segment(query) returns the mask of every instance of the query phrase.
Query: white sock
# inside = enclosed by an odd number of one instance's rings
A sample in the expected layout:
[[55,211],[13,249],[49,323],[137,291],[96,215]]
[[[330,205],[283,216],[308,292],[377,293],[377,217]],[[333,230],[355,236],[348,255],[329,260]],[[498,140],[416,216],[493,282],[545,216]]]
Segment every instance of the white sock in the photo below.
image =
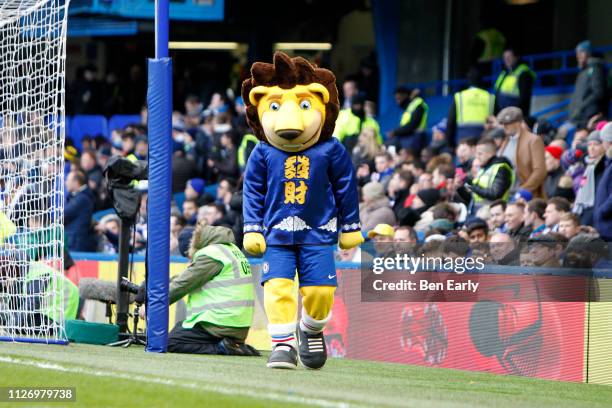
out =
[[327,317],[321,320],[317,320],[308,315],[305,309],[302,308],[302,313],[300,321],[300,329],[310,334],[316,334],[320,333],[324,330],[325,326],[330,319],[332,314],[331,310]]
[[295,349],[297,349],[297,343],[295,333],[296,322],[293,322],[285,324],[269,324],[268,329],[272,342],[272,346],[273,350],[278,344],[285,344],[289,345]]

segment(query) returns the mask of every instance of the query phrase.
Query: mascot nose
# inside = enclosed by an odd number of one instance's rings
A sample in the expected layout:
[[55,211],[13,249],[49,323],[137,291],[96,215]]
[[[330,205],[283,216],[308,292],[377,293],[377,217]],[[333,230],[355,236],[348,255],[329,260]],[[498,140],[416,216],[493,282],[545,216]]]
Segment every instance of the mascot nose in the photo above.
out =
[[277,136],[288,140],[292,140],[298,137],[302,132],[301,130],[293,129],[281,129],[283,130],[278,130],[275,132]]

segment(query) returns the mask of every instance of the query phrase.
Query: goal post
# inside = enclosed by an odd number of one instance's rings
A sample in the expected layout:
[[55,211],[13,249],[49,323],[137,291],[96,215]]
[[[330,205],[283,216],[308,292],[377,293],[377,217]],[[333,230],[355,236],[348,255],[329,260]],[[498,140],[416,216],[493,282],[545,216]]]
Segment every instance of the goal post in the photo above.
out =
[[155,5],[155,58],[148,60],[148,93],[147,97],[148,111],[149,159],[149,172],[147,222],[148,233],[147,252],[147,339],[146,352],[167,352],[167,346],[169,315],[169,267],[170,207],[172,188],[171,184],[172,126],[172,62],[168,55],[169,9],[169,0],[156,0]]
[[69,291],[75,288],[63,275],[64,174],[65,100],[65,67],[68,0],[3,0],[0,4],[0,340],[52,343],[67,343],[64,327],[67,312],[74,313],[75,304],[67,305]]

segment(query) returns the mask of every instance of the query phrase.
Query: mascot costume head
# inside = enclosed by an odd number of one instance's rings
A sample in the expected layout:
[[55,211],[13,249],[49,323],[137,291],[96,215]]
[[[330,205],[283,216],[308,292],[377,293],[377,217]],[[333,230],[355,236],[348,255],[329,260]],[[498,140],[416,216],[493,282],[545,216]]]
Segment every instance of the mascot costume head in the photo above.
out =
[[[298,352],[303,366],[314,369],[321,368],[325,363],[327,356],[323,331],[330,318],[337,283],[334,256],[334,247],[353,248],[363,241],[360,229],[356,180],[350,158],[341,143],[332,136],[339,110],[338,94],[334,75],[328,70],[317,67],[301,57],[292,58],[278,51],[272,64],[259,62],[253,64],[250,77],[242,83],[242,96],[246,106],[247,121],[260,142],[253,150],[246,165],[244,180],[244,247],[250,254],[263,255],[262,280],[264,287],[264,301],[272,344],[272,351],[268,363],[269,368],[296,368]],[[303,299],[301,318],[297,322],[297,301],[294,288],[296,270]]]

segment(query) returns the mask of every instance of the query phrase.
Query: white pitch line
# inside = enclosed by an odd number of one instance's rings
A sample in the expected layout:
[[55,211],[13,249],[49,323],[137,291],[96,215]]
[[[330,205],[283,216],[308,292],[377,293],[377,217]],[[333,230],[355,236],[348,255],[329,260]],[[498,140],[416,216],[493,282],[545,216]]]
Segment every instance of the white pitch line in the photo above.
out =
[[344,402],[336,402],[293,395],[285,395],[280,393],[269,391],[261,392],[257,391],[224,387],[207,384],[177,382],[173,380],[156,377],[134,377],[130,375],[117,372],[93,370],[80,367],[68,367],[53,363],[43,362],[31,360],[26,360],[9,357],[0,356],[0,362],[34,367],[51,370],[96,376],[103,377],[117,378],[148,383],[153,383],[199,390],[203,390],[231,396],[238,394],[246,397],[264,399],[287,403],[297,403],[328,408],[349,408],[357,405]]

